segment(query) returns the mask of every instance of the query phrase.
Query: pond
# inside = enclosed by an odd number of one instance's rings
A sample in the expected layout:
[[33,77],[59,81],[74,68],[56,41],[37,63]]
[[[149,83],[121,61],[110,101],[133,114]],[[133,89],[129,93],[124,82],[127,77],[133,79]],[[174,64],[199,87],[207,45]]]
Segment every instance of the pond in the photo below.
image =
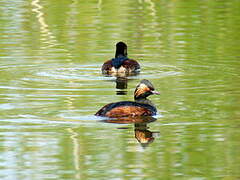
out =
[[[1,76],[0,95],[0,180],[75,179],[197,179],[240,179],[240,110],[240,85],[239,80],[240,70],[240,1],[193,1],[119,0],[113,1],[91,0],[87,1],[51,0],[10,0],[0,2],[0,72]],[[158,109],[157,115],[143,123],[121,122],[93,116],[103,105],[113,102],[133,99],[133,95],[136,85],[143,79],[149,79],[161,94],[149,97]],[[131,76],[124,80],[124,86],[119,86],[115,77],[103,76],[100,69],[103,62],[114,57],[115,44],[120,41],[127,43],[129,57],[137,60],[141,65],[140,75]],[[140,139],[145,136],[148,140]]]

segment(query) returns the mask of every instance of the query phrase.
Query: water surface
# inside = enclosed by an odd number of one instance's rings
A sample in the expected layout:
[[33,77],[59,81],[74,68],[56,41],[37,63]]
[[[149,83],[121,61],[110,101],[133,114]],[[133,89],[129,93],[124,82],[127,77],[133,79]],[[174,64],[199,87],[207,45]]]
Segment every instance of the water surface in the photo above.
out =
[[[149,1],[80,1],[14,0],[0,2],[0,111],[0,179],[104,179],[240,179],[240,160],[239,156],[240,136],[239,130],[240,122],[239,104],[240,94],[239,78],[240,42],[240,1]],[[132,100],[134,90],[139,81],[144,78],[150,80],[162,95],[149,97],[158,108],[158,115],[148,123],[110,122],[103,118],[94,117],[94,113],[107,103],[125,100]],[[116,88],[116,78],[103,76],[100,71],[101,64],[114,56],[115,44],[119,41],[127,42],[129,57],[137,59],[142,67],[140,74],[128,78],[125,89]],[[152,136],[150,143],[140,142],[139,137]]]

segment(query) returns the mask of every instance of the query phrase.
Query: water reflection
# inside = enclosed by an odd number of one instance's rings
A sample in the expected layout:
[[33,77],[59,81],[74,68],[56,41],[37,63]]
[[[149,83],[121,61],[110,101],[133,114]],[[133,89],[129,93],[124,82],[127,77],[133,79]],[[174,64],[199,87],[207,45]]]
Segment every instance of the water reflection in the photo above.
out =
[[128,79],[125,77],[117,77],[116,80],[116,94],[119,95],[125,95],[127,94],[127,90],[125,89],[127,89],[127,85]]
[[135,126],[135,137],[141,145],[142,147],[146,147],[151,143],[154,141],[155,137],[157,137],[159,134],[159,132],[155,132],[148,130],[149,126],[148,128],[147,123],[136,123],[134,124]]
[[36,19],[38,20],[40,27],[40,29],[42,36],[41,40],[47,44],[49,45],[47,46],[43,46],[43,48],[48,48],[52,47],[56,45],[56,39],[53,34],[49,29],[49,27],[44,17],[44,13],[42,12],[43,8],[41,4],[40,6],[40,0],[33,0],[31,3],[32,7],[32,11],[36,14]]
[[[32,0],[28,1],[15,0],[13,1],[2,1],[0,8],[0,36],[1,82],[0,93],[1,155],[0,179],[42,179],[46,178],[63,179],[113,179],[117,177],[136,179],[240,179],[239,168],[239,96],[240,92],[239,79],[239,26],[239,1],[196,1],[192,4],[187,1],[155,1],[151,0],[125,1],[94,1],[62,0],[60,4],[53,1]],[[154,97],[154,104],[164,112],[163,120],[152,123],[135,120],[111,120],[111,124],[99,123],[91,116],[98,107],[109,102],[115,102],[132,98],[132,94],[125,95],[130,85],[137,83],[137,79],[150,79],[165,94],[160,97]],[[130,56],[140,60],[143,69],[140,76],[117,76],[106,78],[98,74],[102,60],[112,56],[112,44],[120,40],[128,42],[131,47]],[[144,153],[137,153],[140,146],[149,146]],[[158,134],[150,129],[160,129],[161,139],[154,137]],[[132,128],[115,131],[118,126]],[[117,94],[125,96],[112,96],[112,92]]]
[[[116,79],[112,80],[111,78],[111,81],[114,81],[116,84],[116,95],[126,95],[127,93],[128,82],[134,79],[131,78],[130,80],[127,76],[121,76],[123,77],[117,76],[116,75]],[[105,76],[108,77],[112,77],[109,75]],[[136,75],[140,74],[138,73],[139,74],[134,74]]]
[[159,132],[156,132],[150,131],[148,126],[146,125],[149,123],[153,122],[157,120],[156,118],[149,116],[145,116],[147,117],[127,117],[114,119],[110,119],[102,120],[101,122],[109,123],[122,124],[134,124],[134,131],[135,137],[137,140],[141,145],[141,146],[145,148],[146,147],[154,141],[155,137],[159,136]]
[[77,173],[75,175],[76,178],[79,179],[81,178],[79,177],[81,177],[79,172],[80,168],[79,160],[80,158],[80,146],[78,140],[78,133],[73,130],[72,128],[69,128],[67,129],[68,131],[71,135],[70,137],[72,141],[73,145],[73,151],[74,163],[74,167]]
[[114,74],[110,75],[102,74],[108,77],[112,77],[110,76],[116,77],[115,81],[116,85],[116,95],[125,95],[127,94],[127,90],[126,90],[128,86],[128,81],[131,80],[127,77],[131,77],[136,76],[140,74],[140,72],[133,72],[135,73],[128,74],[124,74],[118,75],[120,74]]

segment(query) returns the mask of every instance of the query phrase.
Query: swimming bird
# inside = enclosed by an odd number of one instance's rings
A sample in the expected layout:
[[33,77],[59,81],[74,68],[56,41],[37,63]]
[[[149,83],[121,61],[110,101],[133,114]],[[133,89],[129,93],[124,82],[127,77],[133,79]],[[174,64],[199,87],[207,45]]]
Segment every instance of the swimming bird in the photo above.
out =
[[147,99],[148,96],[154,94],[160,94],[160,93],[154,90],[154,87],[151,82],[143,78],[137,86],[134,93],[134,100],[136,101],[122,101],[108,104],[102,107],[95,115],[97,116],[112,117],[110,118],[126,117],[147,116],[151,116],[156,115],[157,110],[150,100]]
[[116,47],[115,58],[113,58],[105,62],[102,66],[102,73],[105,74],[112,75],[116,75],[118,76],[119,74],[130,75],[136,73],[140,71],[140,67],[139,63],[135,60],[131,59],[128,58],[127,49],[127,45],[123,42],[118,42],[116,45]]

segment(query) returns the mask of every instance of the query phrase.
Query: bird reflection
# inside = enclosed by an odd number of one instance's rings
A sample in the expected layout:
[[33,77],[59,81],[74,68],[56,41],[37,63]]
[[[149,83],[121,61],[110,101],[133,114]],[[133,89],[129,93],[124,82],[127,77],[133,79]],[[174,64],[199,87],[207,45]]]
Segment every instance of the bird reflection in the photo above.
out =
[[[126,95],[127,93],[128,81],[132,79],[128,79],[128,77],[126,76],[117,76],[115,81],[116,83],[116,95]],[[140,72],[136,72],[133,74],[132,72],[131,76],[138,75],[139,73]]]
[[126,95],[127,93],[127,84],[129,79],[128,78],[128,77],[135,76],[139,75],[140,73],[140,71],[136,71],[132,72],[116,73],[112,73],[102,72],[102,74],[106,77],[116,77],[116,81],[115,79],[116,85],[116,94],[119,95]]
[[135,137],[141,145],[141,146],[145,148],[146,147],[151,143],[153,142],[157,134],[158,136],[159,132],[153,132],[149,130],[148,131],[147,123],[136,123],[135,126]]
[[109,77],[116,77],[115,81],[116,83],[116,95],[126,95],[127,93],[127,91],[128,81],[132,79],[128,79],[128,77],[132,76],[136,76],[141,72],[136,71],[138,72],[124,73],[112,74],[102,73],[104,76]]
[[113,119],[102,120],[102,122],[110,123],[123,124],[134,124],[134,131],[135,137],[137,140],[141,145],[141,146],[145,148],[154,141],[155,137],[159,136],[159,132],[156,132],[150,131],[148,126],[146,125],[149,123],[153,122],[157,120],[156,118],[149,116],[145,116],[147,117],[125,117],[121,118]]
[[127,90],[127,84],[128,80],[127,77],[117,77],[116,80],[116,94],[119,95],[126,95],[127,93],[126,88]]

